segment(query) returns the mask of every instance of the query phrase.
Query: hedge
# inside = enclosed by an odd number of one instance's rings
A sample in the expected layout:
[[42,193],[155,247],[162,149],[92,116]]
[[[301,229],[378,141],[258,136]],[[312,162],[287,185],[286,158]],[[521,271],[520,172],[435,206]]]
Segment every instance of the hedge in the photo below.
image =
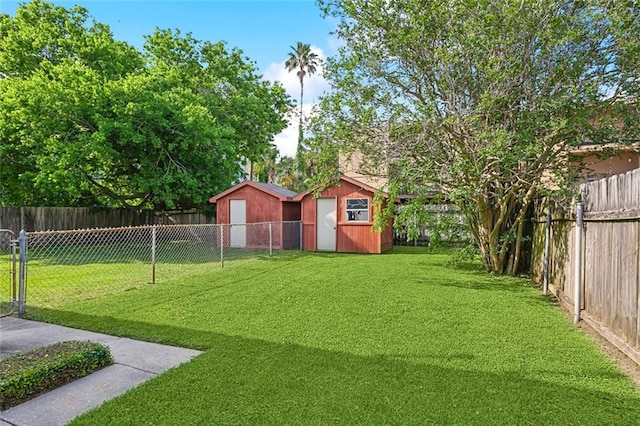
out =
[[16,354],[0,360],[0,410],[4,410],[90,374],[113,363],[113,359],[108,347],[96,343],[77,341],[66,341],[38,348],[22,353]]

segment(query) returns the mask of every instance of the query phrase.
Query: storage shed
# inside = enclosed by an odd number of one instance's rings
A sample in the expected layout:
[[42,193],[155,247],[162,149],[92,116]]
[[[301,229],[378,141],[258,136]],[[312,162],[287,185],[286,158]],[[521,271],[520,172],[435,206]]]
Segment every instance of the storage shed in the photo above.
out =
[[[229,236],[225,240],[225,246],[240,248],[262,248],[269,245],[268,226],[246,225],[270,222],[300,221],[300,202],[292,200],[296,193],[276,185],[250,181],[244,181],[213,197],[208,202],[216,204],[216,223],[221,224],[240,225],[238,226],[231,226]],[[299,224],[289,226],[282,226],[275,230],[273,248],[297,248],[299,244]]]
[[375,207],[373,203],[373,199],[376,189],[349,177],[341,176],[339,184],[323,189],[317,198],[310,190],[299,194],[293,199],[301,202],[303,237],[303,251],[327,251],[365,253],[382,253],[389,250],[393,247],[393,235],[391,226],[387,226],[383,231],[372,231]]

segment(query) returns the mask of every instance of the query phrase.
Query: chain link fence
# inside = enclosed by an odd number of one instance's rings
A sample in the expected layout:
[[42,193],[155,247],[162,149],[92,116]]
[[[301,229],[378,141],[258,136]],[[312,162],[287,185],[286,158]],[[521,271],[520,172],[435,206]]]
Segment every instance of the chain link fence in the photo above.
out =
[[120,228],[63,231],[30,232],[24,234],[26,253],[25,293],[24,301],[27,306],[57,308],[73,302],[103,297],[153,284],[163,284],[201,274],[224,267],[226,262],[259,256],[268,256],[288,250],[301,250],[301,223],[296,221],[249,224],[185,225],[162,225]]

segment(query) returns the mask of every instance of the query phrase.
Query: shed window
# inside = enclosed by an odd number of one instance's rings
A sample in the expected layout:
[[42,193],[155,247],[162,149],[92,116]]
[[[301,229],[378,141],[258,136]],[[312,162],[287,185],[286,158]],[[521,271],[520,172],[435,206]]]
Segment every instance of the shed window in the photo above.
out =
[[353,199],[346,199],[346,221],[351,222],[357,221],[362,222],[369,222],[369,199],[365,198],[355,198]]

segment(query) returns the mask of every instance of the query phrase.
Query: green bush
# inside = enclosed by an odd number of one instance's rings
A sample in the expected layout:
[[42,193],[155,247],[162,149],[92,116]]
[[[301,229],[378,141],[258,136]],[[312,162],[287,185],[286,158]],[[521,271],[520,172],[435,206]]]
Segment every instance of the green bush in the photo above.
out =
[[106,366],[113,364],[113,359],[108,347],[96,343],[76,341],[67,341],[53,344],[10,356],[0,361],[0,410],[4,410],[28,400],[48,391],[88,375]]

